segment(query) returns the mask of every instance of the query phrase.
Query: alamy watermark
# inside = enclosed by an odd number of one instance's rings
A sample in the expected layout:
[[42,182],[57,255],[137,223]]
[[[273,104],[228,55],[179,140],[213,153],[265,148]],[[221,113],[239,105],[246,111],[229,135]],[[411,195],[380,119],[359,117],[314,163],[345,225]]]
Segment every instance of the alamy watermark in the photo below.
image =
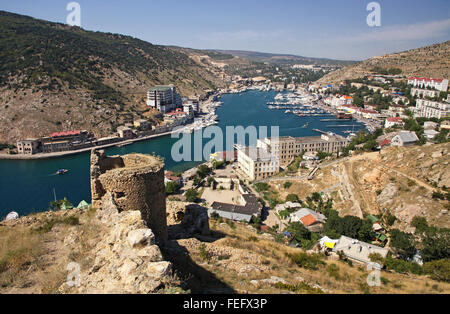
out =
[[367,25],[370,27],[381,27],[381,5],[377,2],[370,2],[367,6],[366,10],[371,12],[367,17]]
[[66,10],[71,12],[67,15],[67,17],[66,21],[68,25],[81,27],[81,7],[79,3],[75,2],[71,2],[67,4]]
[[370,272],[367,278],[367,284],[371,287],[377,287],[381,286],[381,274],[380,269],[381,271],[381,267],[379,264],[375,263],[369,263],[367,266],[367,270],[370,271]]

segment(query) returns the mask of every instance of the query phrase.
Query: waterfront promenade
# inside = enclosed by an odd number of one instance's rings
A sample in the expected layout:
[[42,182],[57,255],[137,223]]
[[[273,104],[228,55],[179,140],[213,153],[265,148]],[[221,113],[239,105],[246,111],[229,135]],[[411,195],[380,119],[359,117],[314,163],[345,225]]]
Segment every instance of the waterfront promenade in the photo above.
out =
[[144,137],[126,140],[104,145],[98,146],[94,146],[82,149],[77,150],[67,151],[48,153],[40,153],[32,155],[20,154],[0,154],[0,159],[7,160],[35,160],[56,158],[73,155],[89,152],[93,149],[104,149],[121,145],[126,145],[134,143],[148,140],[169,135],[177,131],[168,132],[146,136]]

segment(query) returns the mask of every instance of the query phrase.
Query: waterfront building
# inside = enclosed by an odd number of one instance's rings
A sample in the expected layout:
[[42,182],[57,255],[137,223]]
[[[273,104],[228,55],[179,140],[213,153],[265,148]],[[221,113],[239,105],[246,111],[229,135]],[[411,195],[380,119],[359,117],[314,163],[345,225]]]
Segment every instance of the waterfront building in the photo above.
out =
[[288,136],[283,137],[259,139],[257,142],[257,147],[248,147],[238,146],[238,165],[242,172],[252,180],[261,180],[279,173],[280,168],[285,168],[294,161],[295,157],[299,156],[305,152],[316,152],[337,153],[350,143],[346,138],[332,133],[328,133],[321,136],[309,137],[302,137],[296,138]]
[[169,85],[167,86],[156,86],[150,89],[147,94],[147,105],[163,113],[169,112],[182,105],[182,100],[180,95],[178,94],[177,89],[174,85]]
[[17,142],[17,146],[18,154],[32,155],[41,152],[41,142],[37,139],[27,139],[25,140],[19,141]]
[[320,136],[306,137],[301,137],[297,138],[291,137],[267,138],[263,140],[258,140],[258,146],[271,152],[278,157],[281,169],[287,167],[294,159],[296,157],[300,155],[304,152],[325,152],[330,154],[337,153],[350,143],[345,137],[343,137],[332,133],[328,133]]
[[128,127],[124,126],[121,126],[117,128],[117,131],[120,138],[125,139],[130,139],[134,137],[134,135],[133,130]]
[[435,118],[440,119],[445,118],[450,116],[450,103],[446,102],[440,102],[423,99],[417,99],[416,104],[415,113],[416,117]]
[[422,88],[420,89],[432,88],[436,89],[438,91],[442,91],[446,92],[448,88],[448,83],[450,82],[446,79],[427,78],[419,77],[412,77],[408,78],[408,85],[413,85],[411,86]]
[[144,119],[140,119],[133,121],[133,123],[134,127],[139,129],[140,131],[144,131],[151,130],[151,124],[148,120]]
[[41,138],[43,143],[60,142],[66,141],[72,143],[81,143],[85,142],[91,137],[88,132],[89,131],[83,130],[84,131],[78,130],[74,130],[76,131],[71,131],[55,132],[53,133],[48,137]]

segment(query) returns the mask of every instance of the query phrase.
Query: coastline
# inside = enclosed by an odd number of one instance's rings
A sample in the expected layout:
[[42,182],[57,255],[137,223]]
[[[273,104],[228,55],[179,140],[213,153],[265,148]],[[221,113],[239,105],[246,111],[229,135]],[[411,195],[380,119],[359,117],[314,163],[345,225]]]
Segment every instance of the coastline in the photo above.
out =
[[103,149],[117,146],[118,145],[125,145],[143,141],[150,140],[155,138],[167,136],[178,131],[171,131],[168,132],[146,136],[144,137],[117,142],[100,146],[94,146],[78,150],[67,151],[50,153],[42,153],[31,155],[15,154],[17,155],[0,154],[0,160],[40,160],[58,158],[63,157],[80,154],[92,151],[92,149]]

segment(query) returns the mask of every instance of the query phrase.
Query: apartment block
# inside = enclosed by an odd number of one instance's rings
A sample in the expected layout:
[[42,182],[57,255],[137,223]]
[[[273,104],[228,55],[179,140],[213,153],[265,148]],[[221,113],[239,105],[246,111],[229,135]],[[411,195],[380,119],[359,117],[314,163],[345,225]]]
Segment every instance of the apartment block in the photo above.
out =
[[293,161],[295,157],[300,155],[304,152],[316,152],[337,153],[349,144],[348,140],[341,136],[331,133],[320,136],[310,137],[301,137],[297,138],[291,137],[267,138],[263,140],[258,140],[258,146],[272,152],[274,154],[279,158],[281,168],[285,168]]
[[328,133],[321,136],[296,138],[292,137],[281,137],[261,139],[257,141],[257,147],[245,147],[241,146],[237,147],[238,153],[238,163],[239,167],[252,181],[257,180],[261,180],[279,173],[280,168],[286,168],[289,164],[293,162],[295,158],[305,152],[316,152],[337,153],[350,143],[346,138],[332,133]]
[[417,117],[434,118],[440,119],[445,118],[450,116],[450,103],[446,102],[440,102],[432,101],[424,99],[418,99],[416,102],[415,114]]
[[427,78],[419,77],[412,77],[408,78],[408,85],[410,85],[423,89],[429,88],[433,88],[439,91],[443,91],[446,92],[448,88],[448,83],[450,82],[446,79]]
[[156,86],[150,89],[147,94],[147,105],[160,111],[164,113],[169,112],[182,105],[182,100],[180,95],[178,94],[177,89],[174,85],[162,86]]

